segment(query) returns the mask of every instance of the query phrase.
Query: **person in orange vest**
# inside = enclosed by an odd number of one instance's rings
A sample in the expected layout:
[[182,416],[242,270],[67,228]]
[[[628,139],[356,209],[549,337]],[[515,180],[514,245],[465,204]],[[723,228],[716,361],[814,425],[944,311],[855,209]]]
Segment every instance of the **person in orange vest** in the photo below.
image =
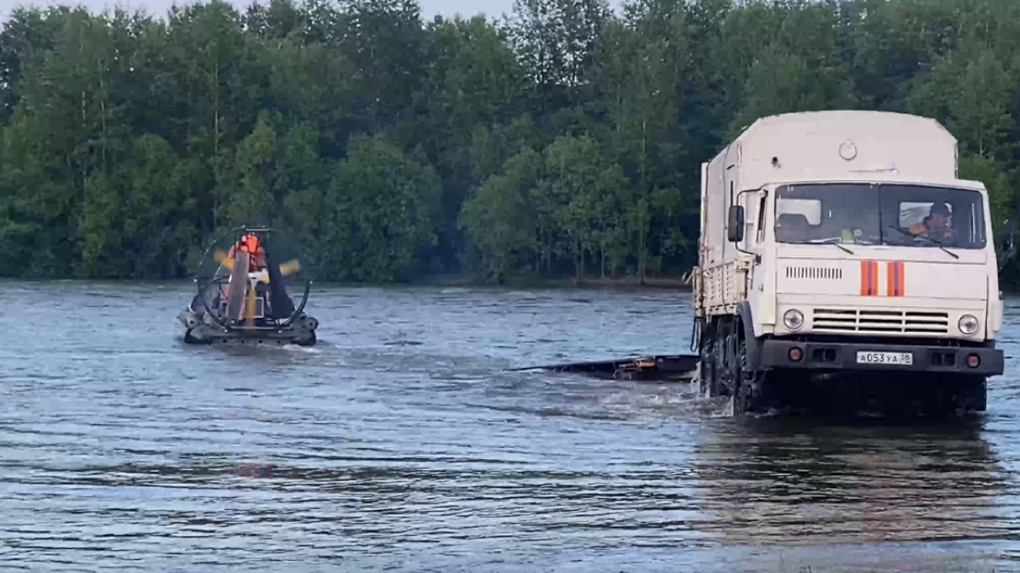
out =
[[[245,234],[229,249],[228,258],[235,260],[238,252],[244,252],[249,254],[249,264],[248,269],[249,273],[257,273],[265,269],[266,264],[265,259],[265,251],[257,235],[251,234]],[[265,297],[267,305],[269,304],[266,286],[260,281],[256,281],[255,288],[257,293]],[[229,299],[230,293],[230,288],[228,284],[224,289],[224,297]]]
[[228,256],[234,260],[238,251],[248,253],[250,257],[249,262],[249,269],[254,270],[259,270],[265,267],[265,252],[257,236],[253,234],[248,234],[241,237],[237,243],[231,247]]
[[951,215],[948,205],[941,202],[937,202],[932,205],[929,215],[921,222],[909,227],[910,234],[916,236],[922,235],[943,242],[952,239],[954,235],[953,230],[949,223],[949,219]]

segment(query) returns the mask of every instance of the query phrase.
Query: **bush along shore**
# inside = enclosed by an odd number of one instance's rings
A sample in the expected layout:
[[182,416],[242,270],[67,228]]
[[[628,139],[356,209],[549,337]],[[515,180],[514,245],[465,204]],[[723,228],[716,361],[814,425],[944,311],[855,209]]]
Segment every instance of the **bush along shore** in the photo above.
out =
[[[304,246],[306,267],[323,280],[369,283],[420,282],[437,275],[501,284],[562,280],[583,285],[675,284],[697,260],[700,164],[759,116],[795,111],[852,108],[910,112],[936,118],[960,140],[959,174],[988,185],[997,224],[1012,214],[1020,164],[1020,63],[1020,3],[997,0],[628,0],[612,11],[603,0],[520,0],[505,18],[424,18],[413,0],[273,0],[241,9],[217,0],[154,15],[64,7],[13,9],[0,30],[0,273],[10,277],[173,278],[187,277],[207,243],[226,229],[245,223],[273,225]],[[1004,282],[1016,284],[1016,265],[1008,265]]]

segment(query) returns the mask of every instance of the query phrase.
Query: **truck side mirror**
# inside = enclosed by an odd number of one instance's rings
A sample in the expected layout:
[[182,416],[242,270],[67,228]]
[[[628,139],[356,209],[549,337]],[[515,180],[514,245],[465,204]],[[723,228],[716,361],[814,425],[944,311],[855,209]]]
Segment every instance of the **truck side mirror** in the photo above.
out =
[[727,226],[728,238],[729,242],[738,242],[742,241],[744,237],[745,215],[743,206],[737,205],[733,205],[729,207],[728,218],[728,222]]

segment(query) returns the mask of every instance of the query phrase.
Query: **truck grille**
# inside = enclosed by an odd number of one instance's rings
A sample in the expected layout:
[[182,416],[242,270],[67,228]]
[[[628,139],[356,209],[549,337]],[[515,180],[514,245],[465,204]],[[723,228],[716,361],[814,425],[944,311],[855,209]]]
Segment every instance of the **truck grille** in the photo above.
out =
[[949,329],[948,314],[937,312],[854,309],[813,309],[813,331],[825,332],[902,333],[927,334],[947,334]]

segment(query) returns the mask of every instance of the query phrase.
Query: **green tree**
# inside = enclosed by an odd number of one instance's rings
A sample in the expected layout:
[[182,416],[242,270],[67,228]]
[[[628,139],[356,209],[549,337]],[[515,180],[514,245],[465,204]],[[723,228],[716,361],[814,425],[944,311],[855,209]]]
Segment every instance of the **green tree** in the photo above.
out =
[[226,209],[231,227],[248,224],[265,225],[273,223],[277,216],[275,158],[278,152],[276,129],[271,115],[265,112],[260,115],[252,133],[239,144],[234,158],[235,172],[231,174],[235,180],[234,189],[229,198],[229,204]]
[[931,75],[918,82],[909,99],[911,110],[940,119],[959,140],[963,151],[990,158],[1008,156],[1007,141],[1016,126],[1011,114],[1012,92],[1015,83],[1010,72],[992,51],[974,47],[965,51],[955,52],[938,63]]
[[437,244],[441,191],[436,171],[420,157],[408,156],[380,135],[373,138],[358,136],[350,143],[350,155],[339,164],[327,195],[328,241],[323,247],[333,249],[335,261],[344,261],[341,268],[330,269],[332,274],[340,278],[371,281],[407,280],[419,275],[428,267]]
[[58,9],[54,8],[44,11],[34,8],[19,7],[14,9],[0,31],[0,124],[6,123],[12,117],[21,97],[21,91],[25,69],[38,64],[47,50],[52,50],[61,27],[62,15]]
[[424,113],[419,120],[421,124],[421,144],[441,178],[443,193],[443,209],[440,239],[443,267],[455,270],[459,262],[456,255],[463,250],[463,239],[457,223],[458,214],[471,190],[485,179],[476,179],[472,164],[472,140],[476,132],[498,124],[505,114],[510,112],[524,92],[524,74],[508,44],[504,33],[480,17],[469,20],[446,20],[439,18],[428,26],[430,63],[422,93]]
[[616,225],[621,195],[626,184],[622,171],[618,165],[608,163],[595,141],[590,138],[572,138],[560,137],[546,149],[544,174],[534,192],[538,201],[540,216],[551,244],[547,258],[560,254],[569,256],[574,263],[576,279],[581,280],[584,272],[586,255],[600,253],[604,258]]
[[486,277],[637,274],[681,274],[696,260],[701,167],[740,129],[764,114],[853,107],[917,113],[938,119],[959,139],[961,175],[986,182],[997,225],[1016,208],[1012,190],[1020,180],[1020,99],[1014,97],[1020,76],[1020,3],[995,0],[626,0],[618,17],[602,0],[519,0],[509,21],[437,18],[424,23],[415,0],[264,0],[239,11],[225,0],[200,0],[158,18],[121,11],[91,13],[82,8],[14,9],[0,33],[0,274],[23,276],[179,277],[187,274],[208,241],[227,225],[258,220],[281,228],[301,242],[319,277],[378,281],[405,280],[469,268]]
[[512,17],[508,23],[515,51],[538,91],[546,111],[555,110],[576,100],[581,94],[580,88],[587,80],[594,64],[600,33],[604,24],[610,19],[611,13],[605,0],[515,0]]
[[198,167],[195,162],[181,159],[164,138],[150,134],[135,138],[131,154],[120,175],[124,193],[122,212],[123,220],[123,249],[132,255],[126,258],[128,275],[136,278],[147,277],[174,278],[188,273],[189,254],[200,244],[197,229],[192,221],[201,214],[196,211],[197,203],[189,184],[193,171]]
[[537,234],[535,223],[535,207],[532,201],[532,191],[536,186],[542,174],[543,164],[541,156],[531,148],[526,148],[507,161],[501,174],[490,176],[471,199],[465,203],[460,219],[462,227],[466,233],[480,271],[488,278],[501,282],[507,277],[518,273],[522,270],[536,272],[538,261],[535,250]]

